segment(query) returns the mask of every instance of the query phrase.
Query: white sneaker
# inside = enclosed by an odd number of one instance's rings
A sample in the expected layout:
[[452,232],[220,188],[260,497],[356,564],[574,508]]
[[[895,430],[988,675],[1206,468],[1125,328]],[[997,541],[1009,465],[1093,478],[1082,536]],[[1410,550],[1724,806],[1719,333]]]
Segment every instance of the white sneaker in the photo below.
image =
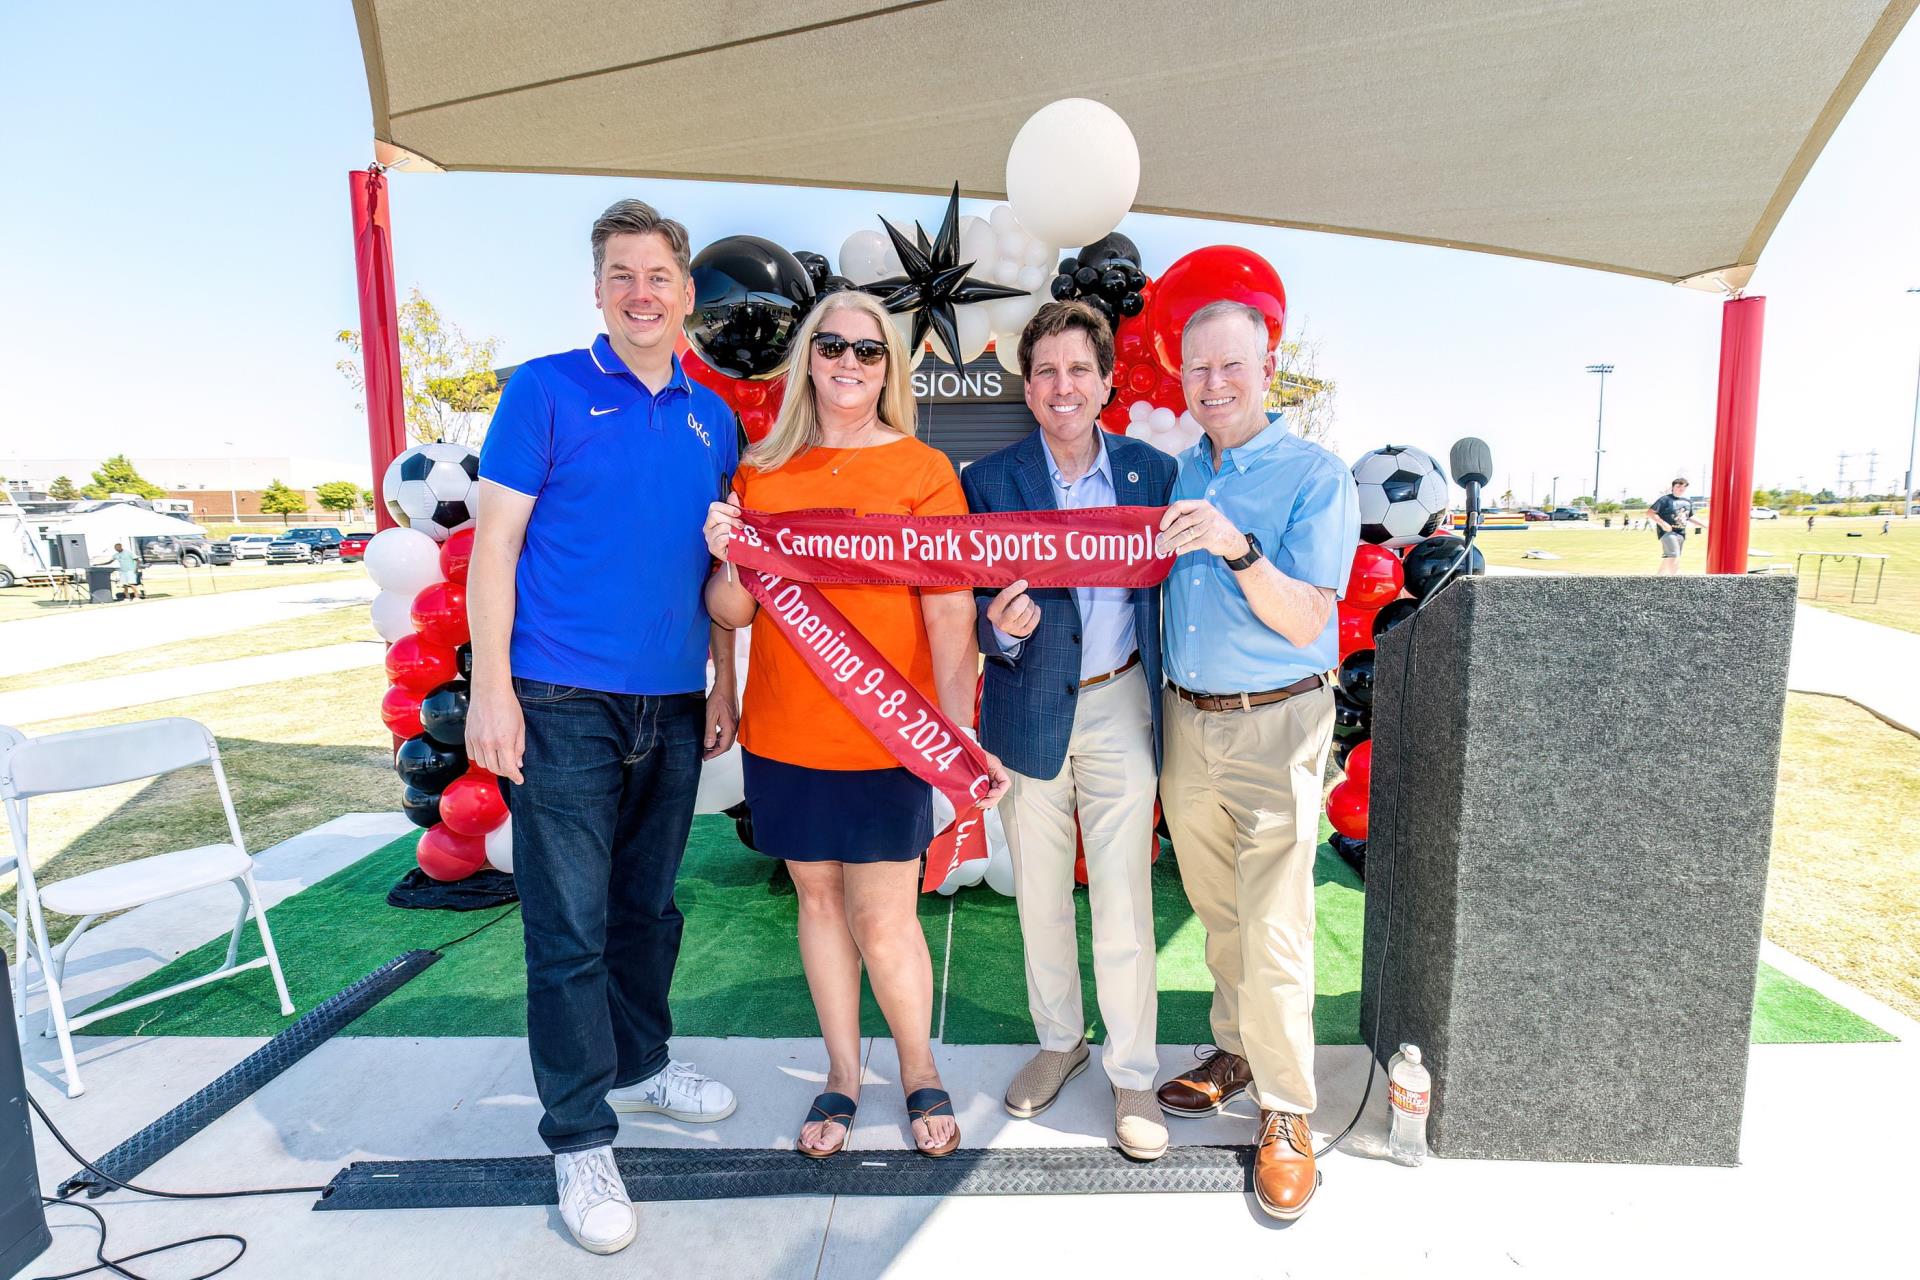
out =
[[637,1217],[617,1169],[611,1144],[571,1153],[556,1153],[555,1168],[561,1216],[571,1234],[582,1247],[596,1254],[606,1255],[621,1251],[634,1241],[637,1233]]
[[606,1098],[616,1113],[658,1113],[683,1122],[696,1123],[716,1122],[732,1114],[738,1104],[734,1094],[725,1084],[700,1074],[691,1063],[670,1061],[658,1074],[629,1086],[612,1090]]

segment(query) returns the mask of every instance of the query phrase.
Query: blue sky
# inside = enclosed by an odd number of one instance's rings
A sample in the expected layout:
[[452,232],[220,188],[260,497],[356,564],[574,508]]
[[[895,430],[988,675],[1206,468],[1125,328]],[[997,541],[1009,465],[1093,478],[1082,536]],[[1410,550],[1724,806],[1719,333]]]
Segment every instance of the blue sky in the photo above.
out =
[[[335,367],[334,331],[357,325],[345,174],[370,158],[370,108],[349,4],[178,4],[12,5],[0,17],[0,139],[9,167],[0,207],[0,369],[11,391],[0,417],[0,456],[138,453],[195,457],[226,452],[356,458],[365,454],[365,422]],[[1592,471],[1595,380],[1583,366],[1610,361],[1603,488],[1649,496],[1675,473],[1699,477],[1711,453],[1720,302],[1704,293],[1557,266],[1341,237],[1133,215],[1125,224],[1155,273],[1188,248],[1230,240],[1268,256],[1289,286],[1291,322],[1322,342],[1321,371],[1339,382],[1338,447],[1347,458],[1390,440],[1444,451],[1457,436],[1477,433],[1494,447],[1497,486],[1576,493]],[[1751,290],[1769,297],[1758,466],[1761,483],[1833,484],[1842,450],[1861,481],[1872,449],[1886,490],[1904,467],[1920,343],[1920,277],[1920,32],[1910,28],[1896,44],[1817,163],[1764,255]],[[596,329],[585,238],[592,216],[614,198],[637,194],[686,221],[696,244],[741,231],[828,253],[878,214],[935,222],[941,202],[925,197],[546,176],[401,175],[395,178],[396,269],[471,335],[500,337],[505,362],[584,343]]]

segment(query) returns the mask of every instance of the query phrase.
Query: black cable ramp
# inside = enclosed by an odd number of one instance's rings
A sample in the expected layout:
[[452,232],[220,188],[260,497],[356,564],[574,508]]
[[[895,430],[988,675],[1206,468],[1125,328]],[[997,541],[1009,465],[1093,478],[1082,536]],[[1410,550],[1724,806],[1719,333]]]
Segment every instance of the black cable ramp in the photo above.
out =
[[[1111,1146],[961,1149],[942,1159],[927,1159],[912,1151],[845,1152],[828,1160],[812,1160],[790,1150],[615,1147],[616,1162],[634,1201],[702,1200],[810,1195],[915,1196],[984,1195],[1065,1195],[1161,1192],[1249,1192],[1253,1186],[1251,1146],[1171,1146],[1162,1158],[1136,1163]],[[317,1210],[360,1210],[553,1205],[557,1199],[552,1157],[354,1162],[336,1174],[313,1207]]]
[[[97,1160],[97,1167],[114,1178],[130,1181],[307,1056],[363,1013],[440,959],[439,952],[416,949],[403,953],[326,999],[205,1087]],[[57,1194],[64,1199],[84,1190],[91,1199],[112,1190],[112,1184],[83,1169],[62,1183]]]

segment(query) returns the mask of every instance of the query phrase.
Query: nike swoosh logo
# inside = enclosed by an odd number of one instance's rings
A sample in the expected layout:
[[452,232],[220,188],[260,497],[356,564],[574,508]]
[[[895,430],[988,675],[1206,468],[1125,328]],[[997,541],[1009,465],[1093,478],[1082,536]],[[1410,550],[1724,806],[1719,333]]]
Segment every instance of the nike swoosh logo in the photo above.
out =
[[618,406],[606,409],[594,408],[590,408],[590,416],[600,416],[618,411]]

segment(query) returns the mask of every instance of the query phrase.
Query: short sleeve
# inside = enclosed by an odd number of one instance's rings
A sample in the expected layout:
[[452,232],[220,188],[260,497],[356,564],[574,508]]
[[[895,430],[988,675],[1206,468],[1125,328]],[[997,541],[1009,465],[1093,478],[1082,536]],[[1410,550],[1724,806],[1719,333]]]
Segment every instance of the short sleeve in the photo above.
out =
[[[923,471],[920,485],[912,505],[912,514],[918,516],[969,515],[969,506],[959,477],[950,459],[943,453],[929,448],[927,464]],[[928,587],[920,589],[926,594],[944,594],[971,591],[967,586],[946,588]]]
[[1356,487],[1351,475],[1344,466],[1324,465],[1316,467],[1298,490],[1284,538],[1297,577],[1311,585],[1331,589],[1343,597],[1358,539],[1359,518]]
[[546,485],[552,465],[554,412],[553,398],[541,377],[538,362],[527,362],[510,378],[492,417],[480,452],[479,477],[528,497],[538,498]]

